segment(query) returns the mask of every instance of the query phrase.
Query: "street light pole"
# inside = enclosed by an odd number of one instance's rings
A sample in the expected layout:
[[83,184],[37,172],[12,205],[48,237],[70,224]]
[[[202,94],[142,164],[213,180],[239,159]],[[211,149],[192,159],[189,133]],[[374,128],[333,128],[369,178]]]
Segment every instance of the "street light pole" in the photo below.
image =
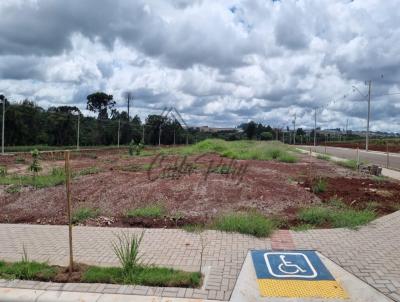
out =
[[370,109],[371,93],[371,80],[367,83],[369,83],[368,96],[368,111],[367,124],[366,141],[366,151],[368,151],[369,137],[369,131],[370,115]]
[[315,108],[314,121],[314,146],[316,146],[316,133],[317,117],[317,108]]
[[79,150],[80,146],[79,146],[80,126],[80,115],[78,111],[78,114],[77,119],[78,117],[77,124],[77,150]]
[[6,98],[4,97],[2,101],[3,101],[3,106],[2,123],[2,153],[4,156],[4,148],[5,132],[5,108]]

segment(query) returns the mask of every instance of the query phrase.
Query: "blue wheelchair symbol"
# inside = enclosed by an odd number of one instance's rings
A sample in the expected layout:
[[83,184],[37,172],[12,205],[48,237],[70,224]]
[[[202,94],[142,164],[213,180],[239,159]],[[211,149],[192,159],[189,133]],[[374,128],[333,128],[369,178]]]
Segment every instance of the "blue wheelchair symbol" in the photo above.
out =
[[264,257],[269,274],[277,278],[300,278],[313,279],[317,277],[317,272],[310,260],[305,254],[297,252],[268,252],[264,254]]

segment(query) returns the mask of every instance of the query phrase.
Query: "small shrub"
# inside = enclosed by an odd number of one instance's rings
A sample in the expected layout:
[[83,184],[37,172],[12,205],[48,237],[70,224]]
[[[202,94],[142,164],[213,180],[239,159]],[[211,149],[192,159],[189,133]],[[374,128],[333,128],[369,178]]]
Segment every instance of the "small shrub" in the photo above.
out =
[[19,193],[21,191],[21,187],[20,185],[16,185],[12,184],[13,185],[8,186],[5,191],[6,193],[13,194]]
[[134,217],[153,218],[161,218],[166,213],[165,209],[162,205],[154,204],[156,205],[151,205],[143,207],[128,211],[127,216],[130,217]]
[[325,179],[320,178],[316,181],[315,181],[312,187],[312,191],[315,193],[322,193],[326,191],[327,183]]
[[272,159],[278,159],[281,155],[281,150],[279,149],[272,149],[269,151],[269,155],[270,155]]
[[0,166],[0,177],[5,177],[7,174],[7,168],[4,166]]
[[260,213],[250,211],[252,212],[248,212],[232,213],[226,214],[216,219],[214,223],[214,228],[218,230],[230,232],[240,232],[238,233],[253,235],[257,237],[264,237],[270,235],[276,226],[273,222],[265,217]]
[[75,211],[72,216],[72,222],[75,223],[80,223],[86,220],[91,218],[95,218],[99,216],[99,210],[85,207],[81,208],[80,208]]
[[137,236],[133,234],[126,233],[116,234],[116,239],[112,243],[112,248],[120,263],[121,264],[124,275],[129,278],[134,271],[139,265],[139,250],[140,244],[143,238],[144,233],[142,232],[140,236]]
[[132,156],[134,155],[134,152],[135,148],[133,140],[131,140],[130,144],[129,142],[128,151],[129,155]]

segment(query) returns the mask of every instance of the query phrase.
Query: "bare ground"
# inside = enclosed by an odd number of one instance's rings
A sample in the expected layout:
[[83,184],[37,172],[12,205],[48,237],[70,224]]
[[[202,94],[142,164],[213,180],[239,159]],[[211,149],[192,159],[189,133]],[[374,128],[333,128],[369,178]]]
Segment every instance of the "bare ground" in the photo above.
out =
[[[368,201],[375,201],[382,204],[380,213],[385,214],[394,210],[399,203],[400,187],[398,182],[377,182],[331,163],[299,154],[300,161],[294,164],[271,161],[245,160],[232,162],[215,154],[208,154],[202,157],[190,156],[182,165],[182,156],[168,156],[160,163],[154,156],[140,157],[129,157],[123,151],[107,150],[73,155],[71,162],[72,170],[76,172],[89,167],[98,167],[102,171],[95,174],[75,177],[71,184],[73,210],[83,207],[98,209],[103,217],[87,221],[89,225],[123,225],[164,226],[171,227],[187,223],[204,222],[224,212],[252,209],[256,209],[269,216],[293,216],[297,209],[325,201],[334,196],[342,197],[348,205],[357,206]],[[65,185],[39,189],[25,187],[18,193],[6,193],[7,186],[0,186],[0,222],[17,223],[63,224],[67,223]],[[148,205],[154,203],[162,204],[170,215],[160,220],[129,220],[125,218],[127,210]],[[312,179],[318,177],[328,178],[328,190],[323,194],[315,195],[310,189]],[[43,157],[42,164],[45,168],[43,173],[48,173],[52,167],[63,167],[62,154]],[[15,165],[15,160],[8,158],[2,164],[7,166],[8,170],[20,174],[26,173],[28,163]],[[233,165],[233,173],[219,175],[213,167]],[[145,169],[155,160],[150,172]],[[179,222],[170,217],[179,217]]]

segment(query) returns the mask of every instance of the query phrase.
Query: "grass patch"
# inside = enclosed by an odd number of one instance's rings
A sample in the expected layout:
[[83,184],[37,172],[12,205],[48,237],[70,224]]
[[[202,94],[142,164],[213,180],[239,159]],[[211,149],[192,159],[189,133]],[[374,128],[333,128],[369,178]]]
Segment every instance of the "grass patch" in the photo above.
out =
[[65,174],[63,169],[59,168],[54,168],[50,174],[44,175],[38,175],[34,177],[31,175],[20,175],[22,176],[14,175],[9,175],[4,177],[0,177],[0,185],[8,185],[29,186],[33,186],[39,188],[51,187],[65,183]]
[[80,208],[73,212],[72,218],[72,222],[75,223],[80,223],[90,218],[95,218],[99,216],[99,210],[85,207],[81,208]]
[[263,142],[263,141],[244,140],[236,141],[226,141],[219,139],[207,139],[196,144],[189,146],[173,148],[166,148],[159,151],[163,154],[174,154],[191,155],[209,153],[217,153],[222,156],[234,159],[253,160],[278,160],[284,162],[292,163],[297,161],[297,157],[292,154],[291,149],[293,148],[276,141]]
[[245,234],[253,235],[257,237],[264,237],[269,236],[276,227],[275,223],[265,217],[261,214],[254,211],[249,212],[229,213],[224,215],[217,218],[213,224],[213,228],[221,231],[234,232]]
[[366,224],[376,218],[376,214],[373,210],[367,209],[359,211],[352,209],[341,209],[318,206],[304,209],[300,211],[298,215],[299,219],[304,223],[314,226],[324,226],[328,224],[336,228],[340,227],[355,228],[358,226]]
[[332,158],[328,155],[322,154],[318,154],[317,157],[317,159],[328,161],[332,160],[330,159]]
[[22,260],[14,263],[10,263],[0,262],[0,278],[9,279],[34,280],[41,280],[46,281],[50,280],[55,276],[57,272],[56,268],[52,267],[45,263],[40,263],[33,261]]
[[358,169],[358,165],[356,160],[345,160],[343,161],[337,161],[336,163],[341,166],[352,170],[356,170]]
[[205,229],[205,225],[199,224],[187,224],[182,227],[186,232],[195,233],[200,233],[204,231]]
[[102,172],[102,169],[98,167],[92,166],[93,167],[88,167],[81,170],[76,174],[79,176],[89,175],[96,174]]
[[149,286],[158,286],[181,287],[198,287],[201,282],[201,274],[198,272],[186,272],[168,268],[150,267],[142,267],[138,266],[128,275],[125,274],[122,268],[112,267],[89,267],[83,276],[83,282],[92,283],[105,283],[128,284],[139,284]]
[[130,217],[134,217],[153,218],[160,218],[164,216],[166,212],[165,208],[161,205],[157,204],[153,205],[151,205],[143,207],[138,208],[128,211],[127,216]]
[[312,187],[312,191],[315,193],[321,193],[325,192],[327,187],[327,183],[325,179],[321,178],[319,178],[313,183]]

